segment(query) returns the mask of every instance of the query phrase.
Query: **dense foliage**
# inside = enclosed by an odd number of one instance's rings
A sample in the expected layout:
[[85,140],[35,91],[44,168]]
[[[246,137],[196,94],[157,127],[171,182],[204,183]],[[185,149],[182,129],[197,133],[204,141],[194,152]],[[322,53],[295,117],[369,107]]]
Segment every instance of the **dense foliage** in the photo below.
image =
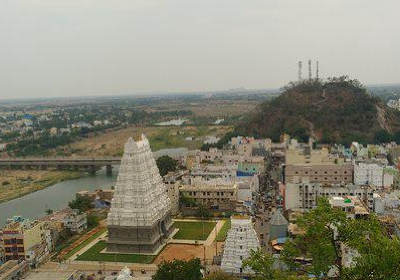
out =
[[77,196],[76,198],[68,203],[68,206],[72,209],[77,209],[81,213],[85,212],[93,208],[93,206],[92,202],[89,198],[85,197]]
[[400,113],[388,107],[379,99],[368,94],[365,88],[356,80],[352,80],[345,76],[337,78],[331,78],[324,82],[315,80],[298,83],[291,83],[283,89],[283,93],[278,97],[261,104],[257,113],[249,120],[237,126],[236,131],[243,134],[251,134],[257,137],[268,137],[278,142],[284,132],[304,142],[311,136],[323,143],[342,143],[347,145],[354,141],[362,143],[377,143],[386,142],[394,139],[400,141],[400,136],[394,134],[400,130]]
[[177,168],[177,161],[173,159],[169,156],[168,155],[164,155],[164,156],[159,157],[156,161],[158,169],[159,169],[161,177],[162,176],[164,176],[168,174],[168,172],[172,172],[176,170]]
[[[285,243],[280,261],[285,263],[288,269],[284,271],[272,269],[275,260],[270,255],[259,252],[252,252],[250,258],[243,263],[251,268],[256,272],[255,280],[278,279],[299,279],[297,278],[290,278],[294,272],[301,275],[313,275],[318,279],[327,279],[332,276],[338,279],[353,280],[372,279],[400,279],[400,242],[398,237],[390,237],[374,215],[358,219],[348,219],[343,211],[332,208],[326,198],[320,198],[317,207],[297,220],[304,233]],[[355,252],[352,266],[344,266],[342,262],[343,253],[342,246],[346,246],[346,250]],[[301,261],[308,259],[308,265]]]
[[197,259],[192,259],[188,261],[179,260],[175,260],[171,262],[164,262],[159,265],[156,273],[152,276],[152,280],[198,280],[202,279],[202,275],[201,271],[202,267],[201,264],[200,259],[196,258]]

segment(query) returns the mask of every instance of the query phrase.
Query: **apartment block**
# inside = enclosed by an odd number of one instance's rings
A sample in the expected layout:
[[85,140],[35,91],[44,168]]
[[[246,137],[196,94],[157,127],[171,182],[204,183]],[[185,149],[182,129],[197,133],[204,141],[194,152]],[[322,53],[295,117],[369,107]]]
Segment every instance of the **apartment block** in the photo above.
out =
[[14,217],[13,219],[8,221],[6,225],[3,229],[3,234],[2,236],[4,244],[4,252],[6,261],[11,260],[27,260],[32,267],[36,267],[37,262],[47,255],[51,246],[51,238],[50,231],[45,227],[45,223],[39,221],[31,222],[27,219],[24,219],[20,217]]
[[312,183],[339,184],[343,183],[344,184],[353,183],[353,164],[336,164],[314,165],[302,165],[298,164],[296,165],[289,165],[285,166],[285,183],[296,183],[304,179]]
[[197,203],[205,205],[211,209],[218,210],[227,211],[231,211],[235,210],[236,205],[237,201],[237,196],[238,188],[236,182],[227,182],[219,180],[207,181],[209,182],[200,181],[193,183],[193,181],[191,185],[185,185],[180,188],[180,192],[185,196],[189,198],[194,199]]
[[373,206],[373,195],[376,190],[376,188],[372,186],[359,186],[352,184],[343,185],[337,184],[326,184],[307,182],[304,181],[296,183],[287,183],[285,187],[285,195],[284,200],[286,209],[313,209],[316,205],[318,197],[325,197],[328,199],[339,196],[358,196],[369,208],[371,210]]

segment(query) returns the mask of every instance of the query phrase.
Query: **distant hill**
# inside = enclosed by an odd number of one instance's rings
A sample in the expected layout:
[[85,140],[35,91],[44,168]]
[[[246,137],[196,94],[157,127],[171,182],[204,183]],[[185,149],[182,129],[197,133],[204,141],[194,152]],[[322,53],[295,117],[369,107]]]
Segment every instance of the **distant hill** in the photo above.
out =
[[236,127],[236,132],[242,134],[253,135],[257,137],[269,137],[278,142],[281,134],[285,133],[306,142],[310,136],[323,143],[339,143],[348,144],[352,141],[358,141],[362,143],[387,142],[394,140],[400,140],[400,112],[390,108],[380,99],[369,95],[364,87],[356,80],[351,80],[346,77],[341,77],[320,81],[316,80],[292,83],[282,89],[282,93],[274,99],[262,103],[254,114]]

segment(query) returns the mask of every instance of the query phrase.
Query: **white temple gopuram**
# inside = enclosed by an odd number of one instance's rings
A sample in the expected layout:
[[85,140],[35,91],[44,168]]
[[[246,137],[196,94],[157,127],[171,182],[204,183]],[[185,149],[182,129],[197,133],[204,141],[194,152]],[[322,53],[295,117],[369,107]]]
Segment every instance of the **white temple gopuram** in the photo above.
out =
[[141,140],[136,142],[131,138],[126,142],[117,180],[115,188],[114,196],[111,202],[111,208],[107,218],[108,234],[107,251],[109,252],[153,254],[157,252],[164,244],[172,230],[172,221],[170,216],[171,204],[151,150],[149,142],[143,134]]
[[259,242],[256,231],[254,229],[250,218],[243,216],[236,216],[231,218],[231,227],[228,232],[224,248],[221,265],[221,270],[233,274],[253,274],[252,270],[248,269],[242,269],[242,262],[250,256],[250,251],[253,250],[257,251],[260,247]]

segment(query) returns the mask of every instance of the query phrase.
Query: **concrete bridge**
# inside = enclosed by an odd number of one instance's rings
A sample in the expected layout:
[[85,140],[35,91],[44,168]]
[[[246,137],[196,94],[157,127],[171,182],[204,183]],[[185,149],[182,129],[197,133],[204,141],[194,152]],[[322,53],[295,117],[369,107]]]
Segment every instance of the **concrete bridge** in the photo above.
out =
[[30,169],[45,170],[52,168],[58,170],[72,170],[76,171],[80,170],[84,170],[94,175],[98,169],[106,165],[106,171],[107,175],[112,175],[112,171],[113,165],[117,165],[120,164],[121,158],[22,158],[12,158],[10,159],[0,159],[0,169],[21,169],[26,170]]

